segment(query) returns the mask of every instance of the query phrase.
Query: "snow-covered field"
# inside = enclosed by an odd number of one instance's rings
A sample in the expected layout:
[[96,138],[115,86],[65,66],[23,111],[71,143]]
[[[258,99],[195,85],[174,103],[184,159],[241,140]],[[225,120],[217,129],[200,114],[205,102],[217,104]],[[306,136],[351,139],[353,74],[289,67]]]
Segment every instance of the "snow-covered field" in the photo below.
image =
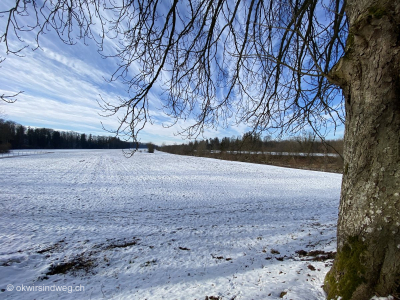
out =
[[[325,299],[321,284],[331,262],[328,252],[335,251],[335,229],[339,199],[341,175],[219,160],[171,155],[158,152],[154,154],[138,153],[128,160],[120,150],[86,150],[80,151],[58,151],[46,154],[0,159],[0,299],[207,299]],[[325,252],[311,252],[318,249]]]

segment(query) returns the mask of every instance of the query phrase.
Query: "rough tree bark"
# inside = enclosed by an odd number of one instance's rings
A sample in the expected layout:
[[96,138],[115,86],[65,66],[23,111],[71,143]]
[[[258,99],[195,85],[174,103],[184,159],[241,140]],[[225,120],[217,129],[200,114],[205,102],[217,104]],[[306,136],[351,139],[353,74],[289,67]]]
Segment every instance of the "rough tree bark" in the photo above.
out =
[[346,11],[349,22],[349,33],[346,46],[346,54],[332,70],[333,79],[342,87],[346,100],[345,164],[342,187],[337,236],[338,244],[338,253],[333,266],[325,280],[325,289],[328,294],[328,299],[335,299],[340,296],[344,300],[349,299],[366,300],[375,295],[400,297],[400,138],[400,0],[348,0]]

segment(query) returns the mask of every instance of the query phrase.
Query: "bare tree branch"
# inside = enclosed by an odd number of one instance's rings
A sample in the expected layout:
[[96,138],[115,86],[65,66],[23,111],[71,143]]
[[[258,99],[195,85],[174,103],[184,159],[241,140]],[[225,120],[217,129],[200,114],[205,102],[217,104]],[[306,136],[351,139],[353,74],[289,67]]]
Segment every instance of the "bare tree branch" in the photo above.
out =
[[[118,116],[120,124],[114,133],[136,138],[138,134],[151,119],[149,107],[151,102],[149,95],[152,90],[164,90],[160,94],[164,113],[174,120],[193,120],[179,133],[185,136],[192,137],[203,133],[206,128],[245,123],[253,127],[255,131],[277,130],[281,132],[296,131],[311,128],[323,136],[326,129],[345,121],[340,92],[328,73],[343,54],[347,28],[344,10],[345,0],[333,0],[328,3],[315,0],[270,1],[252,0],[248,1],[236,0],[233,4],[226,0],[188,1],[182,4],[176,0],[168,2],[156,0],[123,1],[105,0],[36,1],[19,0],[9,10],[0,13],[8,18],[7,26],[1,39],[6,45],[8,53],[19,54],[26,45],[12,50],[9,43],[11,34],[22,42],[21,32],[31,31],[36,33],[36,47],[40,47],[40,35],[50,30],[55,31],[65,44],[75,44],[78,40],[95,39],[103,56],[118,58],[120,63],[109,79],[121,81],[127,86],[128,98],[115,101],[100,101],[104,116]],[[119,46],[116,53],[105,53],[103,45],[106,39],[114,39]],[[20,25],[25,16],[35,21],[29,26]]]

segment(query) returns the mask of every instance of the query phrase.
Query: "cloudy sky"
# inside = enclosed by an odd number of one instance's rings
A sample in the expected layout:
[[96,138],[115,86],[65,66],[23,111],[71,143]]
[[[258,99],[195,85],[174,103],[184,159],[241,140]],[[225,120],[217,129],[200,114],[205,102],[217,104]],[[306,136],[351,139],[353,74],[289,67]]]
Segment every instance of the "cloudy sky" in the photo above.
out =
[[[0,43],[0,57],[7,59],[0,65],[0,94],[10,95],[23,90],[14,104],[1,103],[0,110],[5,118],[26,126],[53,128],[57,130],[70,130],[82,133],[101,135],[110,135],[102,128],[102,123],[107,130],[115,130],[118,125],[117,117],[101,117],[102,110],[97,102],[101,99],[110,99],[127,98],[126,88],[122,83],[106,81],[116,69],[117,63],[115,59],[103,59],[97,52],[97,48],[90,40],[88,45],[80,42],[73,46],[68,46],[61,42],[53,31],[41,36],[40,43],[41,48],[33,51],[35,44],[33,34],[27,34],[23,36],[25,43],[31,45],[20,53],[24,56],[6,55],[4,43]],[[151,95],[151,113],[153,117],[153,124],[148,124],[138,139],[143,142],[165,143],[170,144],[175,142],[179,143],[187,141],[176,135],[185,124],[181,123],[169,128],[164,127],[172,121],[163,115],[160,109],[160,101],[155,89]],[[243,135],[248,129],[245,125],[226,129],[212,130],[205,132],[205,138]],[[11,5],[15,4],[15,0],[2,0],[0,4],[0,11],[7,10]],[[4,31],[6,18],[2,17],[0,21],[0,32]],[[14,40],[11,45],[16,49],[21,45]],[[340,128],[335,137],[340,137]]]

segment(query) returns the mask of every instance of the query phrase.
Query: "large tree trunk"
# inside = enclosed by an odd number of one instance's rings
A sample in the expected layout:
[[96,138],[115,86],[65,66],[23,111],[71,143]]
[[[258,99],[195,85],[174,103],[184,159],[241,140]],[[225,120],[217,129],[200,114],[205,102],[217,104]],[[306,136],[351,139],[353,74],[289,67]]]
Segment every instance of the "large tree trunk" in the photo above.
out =
[[328,294],[328,299],[335,299],[340,295],[343,300],[350,299],[366,300],[375,295],[400,297],[400,74],[400,1],[349,0],[346,11],[349,22],[349,34],[346,47],[346,54],[332,70],[333,80],[343,88],[346,103],[345,160],[337,235],[338,245],[338,252],[332,268],[325,280],[325,289]]

